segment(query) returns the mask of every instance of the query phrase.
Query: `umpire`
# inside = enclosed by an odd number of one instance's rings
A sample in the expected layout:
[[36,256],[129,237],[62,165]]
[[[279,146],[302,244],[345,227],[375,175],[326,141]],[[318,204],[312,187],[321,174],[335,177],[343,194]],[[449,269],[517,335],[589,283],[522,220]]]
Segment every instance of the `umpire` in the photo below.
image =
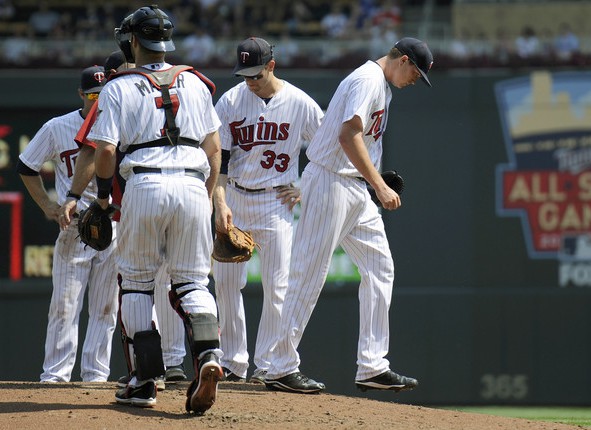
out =
[[187,411],[202,414],[215,403],[218,381],[222,377],[216,303],[208,288],[212,246],[211,221],[211,193],[219,173],[221,151],[218,130],[221,124],[212,104],[213,83],[189,67],[172,66],[165,61],[165,53],[174,50],[172,21],[156,5],[139,8],[115,33],[118,44],[130,62],[134,60],[137,68],[113,75],[105,87],[105,97],[100,97],[97,120],[87,138],[97,143],[95,158],[99,205],[106,209],[115,168],[117,144],[125,155],[119,169],[126,182],[126,190],[122,202],[119,245],[116,259],[121,280],[121,319],[133,348],[132,365],[136,373],[125,388],[118,390],[115,396],[118,403],[146,407],[156,404],[156,390],[154,378],[164,373],[159,333],[152,325],[152,307],[156,273],[166,259],[171,280],[171,302],[183,320],[192,353],[196,378],[189,386],[186,403]]

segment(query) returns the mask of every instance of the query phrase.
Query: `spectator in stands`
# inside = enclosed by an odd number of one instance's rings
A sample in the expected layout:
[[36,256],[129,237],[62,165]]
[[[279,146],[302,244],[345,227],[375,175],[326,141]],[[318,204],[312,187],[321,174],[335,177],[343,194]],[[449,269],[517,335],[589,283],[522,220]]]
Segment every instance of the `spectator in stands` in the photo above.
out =
[[553,46],[555,54],[559,60],[567,61],[571,59],[573,55],[579,52],[580,47],[579,38],[574,33],[568,23],[564,22],[560,24],[559,30],[559,34],[555,37]]
[[385,22],[389,22],[391,26],[395,28],[399,26],[402,22],[402,11],[397,0],[382,0],[378,6],[374,11],[372,17],[372,23],[374,26],[383,24]]
[[181,43],[181,46],[184,52],[183,58],[191,65],[201,66],[206,65],[215,54],[216,45],[214,39],[200,26],[196,26],[193,33],[184,38]]
[[287,29],[285,29],[281,32],[279,41],[277,45],[273,48],[274,54],[277,58],[281,58],[281,62],[283,66],[290,66],[294,65],[294,61],[300,53],[299,45],[291,38]]
[[350,19],[355,28],[356,31],[362,33],[367,33],[367,29],[371,27],[371,19],[376,9],[375,0],[360,0],[352,2],[351,6]]
[[47,1],[43,1],[39,3],[39,9],[32,13],[28,21],[35,36],[40,37],[47,37],[59,23],[60,19],[59,13],[50,9]]
[[469,30],[465,28],[463,28],[460,33],[460,34],[453,38],[450,43],[449,52],[450,56],[455,60],[463,61],[469,58],[471,54],[468,44],[471,39],[471,34]]
[[330,38],[343,38],[347,33],[349,23],[349,19],[344,10],[342,3],[336,2],[332,2],[329,13],[323,16],[320,22],[323,34]]
[[370,27],[370,52],[372,58],[378,58],[383,54],[384,46],[393,46],[399,39],[396,29],[396,25],[390,20],[384,20],[378,25]]
[[314,21],[315,17],[308,6],[305,1],[301,0],[297,0],[289,4],[286,19],[288,27],[290,34],[295,35],[302,35],[302,29],[306,23]]
[[497,60],[501,64],[507,64],[511,59],[514,55],[515,50],[513,41],[510,37],[506,29],[502,27],[499,27],[496,32],[496,38],[493,45],[493,55]]
[[16,9],[14,5],[13,4],[12,0],[0,0],[0,21],[9,21],[14,17],[16,13]]
[[31,40],[25,27],[16,27],[13,34],[9,36],[4,40],[3,47],[3,57],[9,64],[21,66],[27,64],[32,56],[31,49]]
[[525,26],[522,30],[521,34],[516,38],[515,42],[516,52],[519,57],[523,59],[535,57],[539,55],[541,50],[541,46],[540,41],[536,34],[535,30],[530,26]]

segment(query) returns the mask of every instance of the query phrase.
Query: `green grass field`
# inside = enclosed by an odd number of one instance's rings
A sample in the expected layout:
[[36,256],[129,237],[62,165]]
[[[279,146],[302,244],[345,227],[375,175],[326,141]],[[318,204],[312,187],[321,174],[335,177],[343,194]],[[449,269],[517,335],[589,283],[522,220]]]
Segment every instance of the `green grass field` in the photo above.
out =
[[479,413],[491,415],[542,421],[562,423],[572,425],[586,426],[591,428],[591,407],[530,407],[508,406],[449,406],[441,409],[455,410],[473,413]]

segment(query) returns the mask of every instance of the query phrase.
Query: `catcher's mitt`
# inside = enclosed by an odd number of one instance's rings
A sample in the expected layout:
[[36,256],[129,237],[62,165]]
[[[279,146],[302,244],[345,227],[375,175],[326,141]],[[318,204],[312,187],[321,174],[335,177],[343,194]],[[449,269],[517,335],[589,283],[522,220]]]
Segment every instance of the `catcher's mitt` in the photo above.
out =
[[[385,171],[381,175],[386,184],[398,194],[401,195],[404,189],[404,181],[402,177],[395,171]],[[374,189],[368,184],[367,188],[373,202],[381,208],[381,203],[378,198]]]
[[232,262],[236,263],[248,261],[252,256],[255,246],[258,247],[251,236],[250,232],[246,232],[235,226],[229,226],[227,234],[216,230],[216,237],[214,241],[212,258],[220,262]]
[[94,200],[88,208],[80,212],[78,223],[78,230],[79,236],[82,242],[96,250],[100,251],[104,250],[111,244],[112,238],[112,228],[111,219],[113,214],[117,209],[114,205],[109,205],[106,209],[102,209],[100,205]]

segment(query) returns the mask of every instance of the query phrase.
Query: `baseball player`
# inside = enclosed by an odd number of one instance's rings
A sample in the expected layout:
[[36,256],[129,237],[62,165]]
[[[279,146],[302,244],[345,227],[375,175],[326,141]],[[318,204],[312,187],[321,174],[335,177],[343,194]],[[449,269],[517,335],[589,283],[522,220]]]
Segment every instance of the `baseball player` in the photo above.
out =
[[[163,360],[166,370],[163,378],[157,378],[156,383],[159,390],[165,389],[165,382],[174,382],[187,379],[183,365],[185,353],[183,322],[169,304],[168,295],[170,288],[165,266],[161,267],[156,278],[156,285],[163,288],[156,288],[154,298],[155,309],[154,320],[162,336]],[[96,119],[96,109],[98,105],[95,103],[74,139],[81,149],[77,160],[71,187],[70,194],[81,194],[94,176],[94,152],[96,148],[96,144],[86,138]],[[112,73],[134,67],[134,63],[128,63],[122,51],[114,51],[106,60],[104,68],[107,80]],[[60,209],[59,223],[62,230],[67,228],[77,208],[77,200],[68,197]],[[114,204],[120,207],[124,183],[121,177],[114,184],[112,195]],[[125,387],[133,375],[130,373],[118,379],[118,384],[121,388]],[[112,219],[119,221],[119,214],[118,210]],[[128,348],[128,344],[124,342],[124,348]]]
[[[77,225],[75,220],[70,226],[59,233],[54,250],[52,274],[53,288],[49,311],[43,371],[40,377],[41,382],[69,382],[76,358],[78,339],[79,319],[86,291],[88,291],[88,325],[82,350],[81,365],[81,379],[86,382],[105,382],[109,376],[112,339],[116,324],[117,312],[117,283],[112,252],[116,241],[102,253],[82,244],[78,237]],[[44,124],[20,155],[17,170],[32,197],[50,220],[58,221],[60,204],[64,202],[71,183],[75,163],[79,150],[73,139],[96,100],[106,80],[103,67],[94,66],[84,69],[81,76],[79,95],[83,102],[83,108],[52,119]],[[50,200],[38,171],[46,161],[54,162],[56,189],[58,198],[57,202]],[[94,181],[79,195],[67,194],[84,209],[96,196],[97,187]]]
[[118,170],[127,183],[122,201],[119,240],[116,259],[121,281],[121,319],[131,343],[131,363],[135,374],[126,387],[116,392],[115,399],[119,403],[142,407],[155,405],[156,401],[155,378],[163,373],[162,353],[159,334],[152,324],[152,307],[156,273],[165,260],[171,280],[171,302],[183,319],[193,358],[196,378],[187,390],[186,410],[201,414],[212,406],[216,399],[218,381],[222,378],[216,303],[208,288],[212,245],[211,222],[211,195],[218,176],[220,163],[219,120],[212,103],[213,84],[190,67],[172,66],[165,61],[165,53],[174,50],[173,23],[156,5],[137,9],[127,24],[116,30],[116,39],[128,59],[135,61],[136,69],[118,73],[109,80],[99,101],[97,118],[87,138],[96,142],[95,161],[98,204],[104,208],[108,206],[108,199],[115,171],[117,146],[124,155]]
[[[249,381],[262,384],[269,365],[269,353],[279,326],[280,314],[287,285],[292,238],[293,208],[300,198],[299,189],[292,185],[299,175],[298,162],[302,141],[309,141],[318,128],[323,114],[318,104],[302,91],[288,82],[277,78],[274,73],[275,63],[271,46],[264,39],[252,37],[243,41],[237,48],[237,62],[233,73],[245,80],[223,94],[215,106],[221,121],[222,163],[220,176],[214,194],[216,230],[226,232],[230,224],[251,232],[254,239],[260,246],[261,271],[264,297],[254,354],[255,371]],[[224,355],[221,361],[227,381],[245,381],[249,364],[248,359],[245,314],[241,290],[246,284],[247,274],[246,263],[221,263],[214,260],[213,269],[217,301],[220,315],[220,338]]]
[[297,348],[325,281],[333,251],[340,245],[358,268],[361,276],[359,291],[360,322],[355,383],[362,390],[371,389],[400,390],[414,388],[418,383],[416,379],[399,375],[391,370],[387,358],[389,339],[389,326],[388,317],[394,277],[394,265],[381,215],[367,190],[364,179],[374,188],[383,207],[388,210],[397,209],[401,204],[400,196],[386,185],[379,173],[382,151],[382,139],[388,119],[388,108],[392,95],[388,82],[398,89],[413,84],[420,78],[430,86],[427,74],[434,58],[426,44],[414,38],[403,38],[395,44],[388,54],[375,61],[368,61],[348,75],[339,85],[330,103],[323,121],[306,152],[310,161],[302,175],[302,209],[295,235],[288,288],[284,304],[278,341],[274,349],[265,383],[269,389],[302,393],[314,393],[325,389],[325,385],[307,377],[299,371],[300,359]]

